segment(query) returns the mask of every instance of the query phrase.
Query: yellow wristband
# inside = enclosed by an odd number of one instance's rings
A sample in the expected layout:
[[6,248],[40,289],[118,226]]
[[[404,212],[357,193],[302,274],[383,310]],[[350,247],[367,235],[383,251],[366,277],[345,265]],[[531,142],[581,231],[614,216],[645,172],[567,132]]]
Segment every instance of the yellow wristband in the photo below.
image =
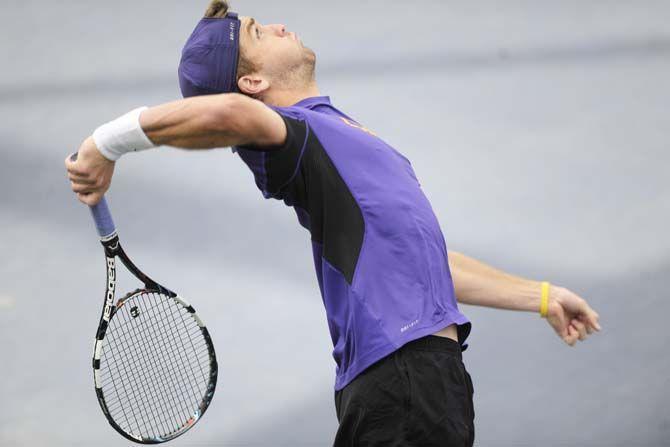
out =
[[549,289],[550,285],[549,282],[541,282],[541,294],[540,315],[542,318],[546,318],[548,309],[549,293]]

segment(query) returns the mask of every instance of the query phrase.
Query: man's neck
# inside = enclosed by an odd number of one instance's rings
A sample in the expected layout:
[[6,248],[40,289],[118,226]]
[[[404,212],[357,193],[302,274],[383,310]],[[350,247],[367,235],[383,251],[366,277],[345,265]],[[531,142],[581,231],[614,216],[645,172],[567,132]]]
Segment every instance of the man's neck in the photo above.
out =
[[269,105],[280,107],[287,107],[295,104],[304,99],[316,96],[321,96],[316,81],[313,81],[303,88],[297,89],[271,91],[267,96],[263,98],[263,102]]

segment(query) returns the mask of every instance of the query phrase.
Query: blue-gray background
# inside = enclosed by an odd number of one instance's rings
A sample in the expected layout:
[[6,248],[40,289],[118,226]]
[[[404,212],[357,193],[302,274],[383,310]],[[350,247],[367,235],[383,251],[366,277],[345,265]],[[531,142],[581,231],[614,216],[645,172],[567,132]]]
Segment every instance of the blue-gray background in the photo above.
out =
[[[515,1],[511,2],[267,1],[238,1],[235,8],[265,23],[283,22],[318,53],[318,78],[324,94],[409,157],[444,229],[448,245],[510,272],[567,286],[586,298],[600,314],[603,331],[573,348],[565,346],[538,315],[462,306],[474,325],[464,360],[474,379],[478,446],[670,446],[670,367],[667,278],[670,274],[669,199],[670,3],[665,1]],[[94,397],[90,361],[93,337],[102,300],[105,263],[86,209],[71,195],[61,161],[98,125],[142,104],[151,105],[179,98],[175,72],[181,48],[208,1],[89,1],[0,2],[0,357],[0,446],[127,445],[106,423]],[[334,370],[327,327],[313,271],[308,233],[298,226],[294,213],[280,203],[262,200],[245,165],[227,149],[195,153],[165,148],[128,156],[118,163],[109,199],[127,249],[143,268],[193,301],[212,331],[222,369],[220,385],[209,412],[195,429],[173,445],[329,446],[336,426],[332,394]]]

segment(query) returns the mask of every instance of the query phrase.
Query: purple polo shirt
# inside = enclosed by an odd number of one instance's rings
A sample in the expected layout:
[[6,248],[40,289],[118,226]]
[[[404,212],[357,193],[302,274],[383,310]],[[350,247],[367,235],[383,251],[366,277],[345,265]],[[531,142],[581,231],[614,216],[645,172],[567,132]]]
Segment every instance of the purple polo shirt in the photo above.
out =
[[436,332],[453,323],[457,324],[459,342],[463,350],[472,324],[458,309],[448,262],[446,244],[437,219],[419,183],[408,159],[360,124],[334,107],[328,97],[311,97],[289,107],[273,107],[286,122],[287,140],[281,147],[239,147],[233,148],[253,172],[256,184],[266,198],[280,199],[295,209],[300,224],[310,232],[316,273],[334,347],[333,357],[337,365],[335,389],[340,390],[368,367],[410,341]]

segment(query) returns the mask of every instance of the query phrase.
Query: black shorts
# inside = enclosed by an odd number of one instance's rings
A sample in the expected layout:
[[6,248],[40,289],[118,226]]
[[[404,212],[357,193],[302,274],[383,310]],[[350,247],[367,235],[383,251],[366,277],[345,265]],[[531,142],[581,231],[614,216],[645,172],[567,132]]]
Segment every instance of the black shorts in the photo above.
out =
[[471,378],[462,361],[460,344],[446,337],[428,336],[411,342],[371,366],[358,376],[343,389],[335,392],[335,402],[339,425],[334,444],[335,447],[402,446],[439,447],[471,447],[474,442],[474,427],[473,388]]

